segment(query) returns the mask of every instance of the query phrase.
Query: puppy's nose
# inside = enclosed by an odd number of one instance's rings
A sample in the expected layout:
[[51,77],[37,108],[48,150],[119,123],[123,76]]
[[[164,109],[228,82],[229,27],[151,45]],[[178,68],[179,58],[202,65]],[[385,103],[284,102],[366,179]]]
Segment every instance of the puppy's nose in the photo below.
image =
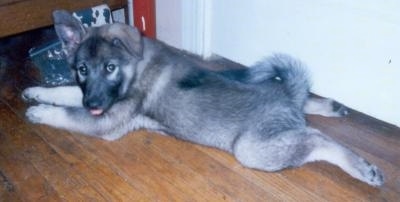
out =
[[97,116],[103,114],[104,110],[103,111],[102,106],[100,102],[96,100],[89,100],[84,102],[84,106],[88,109],[91,114]]
[[97,109],[101,108],[102,104],[101,103],[99,100],[100,99],[85,99],[83,105],[84,103],[84,106],[88,109]]

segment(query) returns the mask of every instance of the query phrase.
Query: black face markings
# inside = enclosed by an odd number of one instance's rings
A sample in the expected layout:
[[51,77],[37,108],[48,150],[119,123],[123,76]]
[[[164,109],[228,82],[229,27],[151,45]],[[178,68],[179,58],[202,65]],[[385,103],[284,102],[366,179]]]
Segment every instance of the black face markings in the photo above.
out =
[[81,63],[92,63],[96,62],[97,63],[102,62],[107,65],[111,60],[115,60],[122,64],[125,64],[129,62],[129,58],[125,57],[128,55],[125,49],[118,40],[114,39],[112,40],[108,40],[99,35],[94,35],[89,38],[83,41],[80,45],[76,53],[74,61],[75,65]]
[[111,81],[102,79],[102,80],[96,78],[92,78],[85,82],[83,90],[84,96],[83,103],[86,108],[91,109],[101,109],[105,111],[111,107],[115,100],[118,100],[119,90],[121,84],[121,80]]
[[121,99],[119,92],[123,81],[123,78],[121,74],[116,74],[119,72],[112,72],[111,74],[115,73],[112,79],[107,78],[110,73],[107,72],[112,70],[115,71],[115,65],[103,65],[88,73],[84,80],[80,82],[80,84],[83,94],[83,104],[86,108],[92,112],[92,110],[101,110],[102,112],[106,111],[113,105],[115,101]]
[[119,69],[126,66],[129,62],[129,58],[127,58],[123,48],[115,46],[112,41],[110,41],[98,35],[93,35],[89,38],[88,38],[82,42],[77,52],[76,52],[74,68],[76,72],[76,77],[84,95],[83,102],[84,106],[90,111],[95,110],[100,110],[103,112],[107,111],[114,103],[116,101],[122,99],[122,95],[120,93],[124,77]]
[[99,50],[101,47],[101,45],[104,41],[105,40],[100,37],[96,36],[97,37],[92,37],[88,39],[88,40],[84,42],[87,43],[87,47],[89,56],[92,57],[97,57],[99,52]]

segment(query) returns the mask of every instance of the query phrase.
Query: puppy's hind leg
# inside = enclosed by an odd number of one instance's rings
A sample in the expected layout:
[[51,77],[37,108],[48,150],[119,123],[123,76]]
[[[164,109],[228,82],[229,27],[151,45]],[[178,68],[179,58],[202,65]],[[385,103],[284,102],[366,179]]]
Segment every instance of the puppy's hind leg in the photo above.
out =
[[373,186],[381,186],[384,182],[384,178],[382,173],[376,166],[369,163],[364,159],[345,147],[340,145],[324,135],[317,130],[309,128],[300,129],[287,131],[276,134],[270,137],[265,137],[254,135],[244,135],[238,138],[234,145],[233,152],[238,161],[245,166],[266,171],[276,171],[291,167],[297,167],[309,162],[318,161],[326,161],[338,166],[343,170],[353,177]]
[[41,87],[31,87],[24,90],[22,94],[22,98],[27,101],[34,101],[39,103],[63,106],[82,107],[82,97],[83,97],[81,89],[77,86],[67,86],[51,87],[49,88],[45,87]]
[[343,170],[353,177],[360,180],[373,186],[381,186],[384,182],[384,177],[382,171],[380,171],[378,167],[370,163],[366,160],[349,149],[337,143],[328,137],[324,136],[321,132],[315,129],[309,129],[309,135],[310,133],[312,138],[310,142],[313,146],[313,149],[304,161],[304,163],[318,161],[326,161],[333,164],[339,166]]

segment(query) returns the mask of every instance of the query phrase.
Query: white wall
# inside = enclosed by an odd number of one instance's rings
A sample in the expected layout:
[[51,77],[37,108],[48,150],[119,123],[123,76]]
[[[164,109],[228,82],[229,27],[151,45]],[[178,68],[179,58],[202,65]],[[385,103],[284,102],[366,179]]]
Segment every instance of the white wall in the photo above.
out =
[[178,48],[182,48],[182,0],[156,0],[156,37],[160,40],[165,42],[170,45],[172,45]]
[[[308,65],[313,79],[313,86],[312,91],[320,95],[333,98],[357,110],[368,114],[377,118],[400,126],[400,72],[400,1],[396,0],[322,0],[305,0],[301,1],[291,0],[274,1],[270,0],[217,0],[213,1],[205,0],[198,0],[211,4],[210,11],[205,13],[205,17],[210,19],[205,35],[209,35],[210,46],[208,51],[231,59],[246,65],[250,65],[265,56],[278,52],[288,53],[300,59]],[[181,30],[170,30],[181,35],[187,35],[181,24]]]
[[210,23],[212,0],[156,0],[156,34],[158,39],[165,42],[170,45],[201,55],[209,56],[211,35],[210,29],[212,28]]
[[288,53],[302,60],[309,66],[313,79],[313,86],[312,91],[323,96],[331,97],[355,109],[394,124],[400,126],[400,1],[354,0],[350,1],[344,0],[310,0],[298,1],[294,0],[266,1],[250,0],[246,1],[236,0],[213,1],[212,20],[212,52],[245,64],[250,65],[264,56],[277,52]]

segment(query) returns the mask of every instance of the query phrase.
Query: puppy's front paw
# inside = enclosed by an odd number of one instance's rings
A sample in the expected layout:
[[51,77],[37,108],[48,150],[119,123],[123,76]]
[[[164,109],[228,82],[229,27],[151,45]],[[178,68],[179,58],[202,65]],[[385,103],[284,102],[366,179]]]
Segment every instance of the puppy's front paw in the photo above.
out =
[[27,88],[23,91],[21,96],[23,100],[28,101],[26,102],[31,102],[35,101],[40,103],[42,99],[42,97],[41,99],[44,89],[43,91],[43,87],[31,87]]
[[41,105],[29,107],[26,113],[26,117],[28,118],[30,122],[35,123],[39,123],[51,125],[56,125],[59,119],[62,119],[64,116],[64,109],[60,107],[52,106],[53,105],[39,104]]

